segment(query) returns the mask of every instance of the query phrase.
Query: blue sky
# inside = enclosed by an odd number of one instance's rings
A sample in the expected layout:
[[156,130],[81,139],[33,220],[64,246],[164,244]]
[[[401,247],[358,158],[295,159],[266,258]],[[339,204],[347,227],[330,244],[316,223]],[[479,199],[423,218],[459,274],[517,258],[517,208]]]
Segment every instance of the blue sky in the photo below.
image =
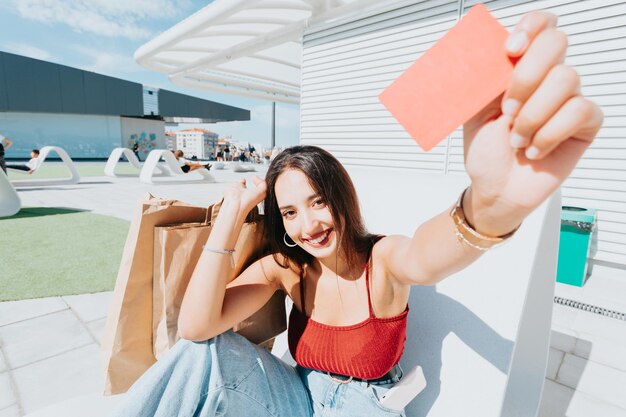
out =
[[[192,126],[206,128],[222,135],[232,135],[234,140],[269,145],[271,128],[271,102],[180,87],[170,82],[166,75],[145,69],[137,64],[132,57],[137,48],[159,34],[207,5],[210,1],[184,0],[2,0],[0,4],[0,25],[2,32],[0,39],[0,50],[70,66],[194,96],[251,110],[251,122],[233,122]],[[297,144],[299,132],[298,106],[276,103],[276,141],[279,146]],[[180,125],[183,129],[192,125]]]

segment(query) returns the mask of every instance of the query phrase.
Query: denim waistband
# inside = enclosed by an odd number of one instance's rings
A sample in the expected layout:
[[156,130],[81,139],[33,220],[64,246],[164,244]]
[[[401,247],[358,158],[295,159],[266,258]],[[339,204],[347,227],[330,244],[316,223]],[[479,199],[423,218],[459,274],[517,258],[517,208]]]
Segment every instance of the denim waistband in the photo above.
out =
[[341,384],[354,383],[358,383],[362,385],[384,385],[399,382],[403,375],[403,371],[399,364],[397,364],[389,370],[386,374],[379,378],[375,379],[369,380],[338,374],[327,372],[323,372],[333,381]]

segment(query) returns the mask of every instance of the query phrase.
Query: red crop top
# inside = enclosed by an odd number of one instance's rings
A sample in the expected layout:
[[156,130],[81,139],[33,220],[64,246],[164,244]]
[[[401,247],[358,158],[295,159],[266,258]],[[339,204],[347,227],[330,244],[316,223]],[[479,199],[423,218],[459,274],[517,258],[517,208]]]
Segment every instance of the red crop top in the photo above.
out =
[[[291,354],[297,363],[303,367],[369,380],[380,378],[399,362],[403,352],[406,335],[407,318],[409,309],[408,305],[403,313],[389,318],[378,318],[374,316],[369,289],[369,261],[366,265],[366,282],[369,310],[369,318],[360,323],[348,326],[332,326],[319,323],[309,318],[294,306],[291,311],[289,321],[288,341]],[[304,280],[301,275],[300,283],[301,305],[305,312],[303,286]]]

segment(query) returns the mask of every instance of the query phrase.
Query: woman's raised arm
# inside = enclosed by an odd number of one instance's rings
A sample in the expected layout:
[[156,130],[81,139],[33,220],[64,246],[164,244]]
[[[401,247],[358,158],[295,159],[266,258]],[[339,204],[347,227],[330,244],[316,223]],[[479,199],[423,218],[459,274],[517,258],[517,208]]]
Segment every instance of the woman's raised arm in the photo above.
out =
[[232,271],[230,255],[216,252],[233,249],[245,220],[250,210],[264,198],[266,189],[265,181],[255,178],[255,187],[247,189],[243,180],[225,191],[223,203],[205,247],[195,268],[183,299],[179,315],[178,326],[181,337],[191,340],[206,340],[227,330],[256,311],[266,303],[279,286],[276,274],[275,261],[269,256],[255,262],[230,284]]
[[[464,196],[462,206],[467,223],[480,237],[493,238],[510,235],[528,215],[552,194],[569,175],[601,127],[603,116],[601,108],[581,95],[579,76],[574,69],[564,64],[567,46],[567,36],[556,29],[556,16],[543,12],[531,12],[522,18],[509,37],[506,46],[509,56],[519,59],[514,69],[511,82],[503,96],[493,101],[464,125],[464,158],[466,170],[471,180],[471,186]],[[390,237],[381,241],[381,249],[390,274],[405,284],[433,284],[470,264],[481,255],[481,240],[474,239],[473,245],[458,237],[458,232],[468,232],[464,225],[457,227],[447,211],[420,226],[412,238]]]

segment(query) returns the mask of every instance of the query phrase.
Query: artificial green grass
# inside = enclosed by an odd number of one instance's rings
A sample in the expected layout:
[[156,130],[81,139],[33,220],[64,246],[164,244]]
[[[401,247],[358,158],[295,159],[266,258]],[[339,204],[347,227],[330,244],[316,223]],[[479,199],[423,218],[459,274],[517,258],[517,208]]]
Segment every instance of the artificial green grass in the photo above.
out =
[[129,228],[129,222],[115,218],[72,209],[31,207],[22,209],[16,216],[0,219],[0,301],[18,300],[54,296],[99,292],[113,289],[125,241]]
[[[37,171],[31,174],[17,172],[13,170],[8,170],[8,177],[10,180],[55,178],[69,177],[70,173],[66,166],[60,163],[44,163]],[[104,171],[105,163],[93,162],[95,163],[76,163],[75,165],[81,177],[105,176]],[[120,162],[115,169],[115,174],[128,175],[139,175],[140,170],[137,169],[125,162]]]

